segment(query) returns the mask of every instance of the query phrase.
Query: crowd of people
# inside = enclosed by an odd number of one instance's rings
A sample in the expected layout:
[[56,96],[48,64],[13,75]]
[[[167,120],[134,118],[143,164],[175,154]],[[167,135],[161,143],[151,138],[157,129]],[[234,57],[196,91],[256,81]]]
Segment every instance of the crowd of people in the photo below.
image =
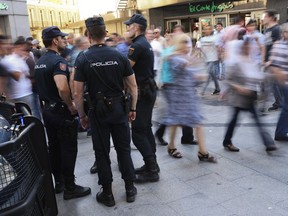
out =
[[[201,36],[198,27],[190,38],[181,25],[175,25],[171,33],[166,31],[163,38],[161,28],[147,29],[147,21],[141,14],[135,14],[124,23],[127,27],[127,32],[122,36],[116,33],[108,33],[102,16],[85,19],[86,30],[84,35],[75,38],[73,34],[65,34],[55,25],[42,30],[42,40],[45,48],[41,48],[38,39],[19,37],[11,44],[8,38],[0,36],[0,93],[6,95],[9,102],[26,102],[31,108],[32,114],[44,123],[47,135],[51,169],[55,184],[55,193],[63,193],[64,200],[85,196],[91,193],[91,189],[76,184],[74,172],[77,155],[77,132],[81,126],[91,134],[95,161],[89,172],[94,173],[98,172],[98,183],[103,188],[96,196],[97,201],[107,206],[114,206],[115,202],[112,190],[113,175],[111,169],[110,153],[111,137],[117,154],[119,169],[125,184],[126,198],[127,202],[135,202],[137,190],[133,182],[159,182],[160,167],[157,161],[156,144],[167,146],[167,152],[170,157],[178,159],[184,156],[177,150],[176,133],[178,126],[182,128],[181,144],[198,145],[198,161],[217,163],[217,159],[206,148],[201,105],[201,99],[205,94],[210,81],[214,81],[214,90],[211,95],[222,100],[227,98],[232,107],[233,112],[223,140],[223,145],[226,150],[233,152],[241,151],[234,144],[232,139],[239,112],[244,111],[251,112],[256,124],[267,152],[278,150],[273,140],[288,141],[288,23],[279,25],[277,19],[277,11],[267,10],[262,21],[265,29],[264,33],[258,32],[258,21],[251,19],[245,24],[241,17],[236,17],[232,24],[224,29],[221,22],[214,26],[205,25]],[[282,108],[274,138],[262,128],[259,118],[259,112],[266,110],[266,100],[272,92],[275,100],[268,112]],[[163,93],[167,106],[159,127],[154,135],[152,129],[152,114],[159,88]],[[144,165],[135,169],[131,155],[131,139],[143,157]],[[163,137],[167,127],[169,134],[168,143]],[[261,106],[256,106],[260,95],[264,102]]]

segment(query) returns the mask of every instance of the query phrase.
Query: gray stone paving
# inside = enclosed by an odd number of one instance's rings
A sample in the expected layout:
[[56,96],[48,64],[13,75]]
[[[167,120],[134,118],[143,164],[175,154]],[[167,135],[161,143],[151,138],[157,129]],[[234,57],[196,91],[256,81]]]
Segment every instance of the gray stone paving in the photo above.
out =
[[[218,164],[200,163],[197,157],[197,146],[180,145],[181,130],[179,129],[177,135],[179,142],[177,147],[183,154],[183,159],[175,159],[168,156],[166,147],[157,146],[157,158],[161,169],[159,182],[143,184],[137,184],[138,196],[134,203],[126,203],[124,184],[118,169],[115,150],[111,147],[111,156],[114,179],[113,186],[113,191],[116,202],[116,206],[109,208],[97,203],[95,197],[100,188],[97,183],[98,177],[89,173],[90,167],[94,161],[91,139],[86,137],[85,133],[79,133],[79,150],[76,168],[77,183],[92,187],[92,194],[86,197],[67,201],[63,201],[62,194],[56,196],[59,210],[59,216],[104,216],[108,215],[133,216],[170,216],[174,215],[195,216],[288,216],[288,142],[276,142],[280,150],[270,155],[266,153],[249,112],[242,114],[233,141],[240,149],[239,153],[226,152],[221,145],[227,122],[230,116],[230,108],[225,101],[218,101],[215,96],[210,96],[208,92],[203,99],[203,111],[206,117],[204,125],[207,146],[210,152],[217,156]],[[273,112],[260,118],[266,129],[273,135],[279,112]],[[154,110],[153,121],[155,131],[165,105],[160,96],[157,102],[157,106]],[[141,166],[143,162],[140,154],[132,144],[132,155],[135,167]],[[169,130],[164,137],[168,140]]]

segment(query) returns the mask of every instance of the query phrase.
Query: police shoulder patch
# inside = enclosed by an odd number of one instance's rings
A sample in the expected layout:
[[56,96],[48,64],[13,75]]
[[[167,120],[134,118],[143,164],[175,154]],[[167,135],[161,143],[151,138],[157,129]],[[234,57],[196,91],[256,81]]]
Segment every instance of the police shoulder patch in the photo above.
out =
[[67,67],[68,66],[64,63],[60,63],[59,68],[60,66],[60,70],[65,71],[66,71]]
[[135,49],[133,48],[129,48],[128,55],[132,55],[133,54]]

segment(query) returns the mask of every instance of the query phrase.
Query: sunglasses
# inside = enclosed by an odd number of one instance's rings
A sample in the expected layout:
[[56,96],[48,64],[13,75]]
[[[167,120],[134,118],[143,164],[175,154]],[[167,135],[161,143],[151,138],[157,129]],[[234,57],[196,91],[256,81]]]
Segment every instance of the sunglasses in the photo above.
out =
[[160,32],[153,32],[153,34],[158,34]]

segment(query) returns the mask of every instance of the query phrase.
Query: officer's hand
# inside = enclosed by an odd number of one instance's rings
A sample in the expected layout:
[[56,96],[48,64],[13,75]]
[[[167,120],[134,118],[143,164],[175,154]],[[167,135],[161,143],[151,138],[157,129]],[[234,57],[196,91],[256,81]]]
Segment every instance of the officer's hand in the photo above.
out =
[[130,111],[128,115],[128,119],[130,123],[131,122],[135,120],[136,118],[136,112],[135,111],[133,112]]
[[85,129],[89,128],[89,124],[88,117],[86,116],[82,118],[80,118],[80,122],[83,129]]

